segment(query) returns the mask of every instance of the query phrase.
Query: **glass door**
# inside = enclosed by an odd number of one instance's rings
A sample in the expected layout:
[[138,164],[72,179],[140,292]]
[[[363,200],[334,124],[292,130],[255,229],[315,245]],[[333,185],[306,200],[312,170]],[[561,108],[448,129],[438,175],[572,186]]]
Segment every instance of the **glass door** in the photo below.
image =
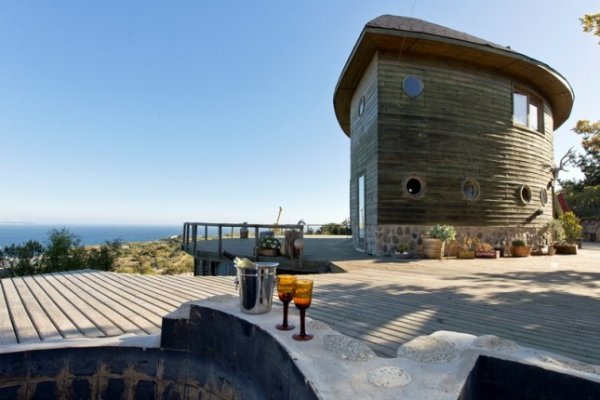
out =
[[358,242],[358,247],[363,250],[365,250],[366,225],[365,220],[365,176],[361,175],[358,179],[358,208],[358,219],[357,217],[358,225],[358,236],[357,234]]

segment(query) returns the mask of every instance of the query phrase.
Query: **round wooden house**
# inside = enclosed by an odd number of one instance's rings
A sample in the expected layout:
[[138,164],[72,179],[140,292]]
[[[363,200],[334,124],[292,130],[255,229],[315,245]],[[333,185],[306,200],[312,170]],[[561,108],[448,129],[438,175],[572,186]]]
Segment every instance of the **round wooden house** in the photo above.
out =
[[475,237],[490,243],[510,240],[518,235],[533,236],[553,217],[553,133],[570,115],[574,98],[572,89],[564,77],[547,65],[510,49],[470,35],[417,19],[385,15],[370,21],[364,28],[342,72],[334,93],[334,109],[341,128],[351,141],[350,209],[355,246],[375,255],[390,254],[401,241],[415,249],[424,231],[434,224],[452,224],[461,235]]

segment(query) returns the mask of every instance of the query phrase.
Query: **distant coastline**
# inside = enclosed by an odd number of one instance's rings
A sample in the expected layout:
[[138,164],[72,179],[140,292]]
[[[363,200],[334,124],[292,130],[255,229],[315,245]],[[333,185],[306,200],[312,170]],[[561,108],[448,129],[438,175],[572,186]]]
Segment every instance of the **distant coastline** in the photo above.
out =
[[48,232],[52,229],[60,229],[65,228],[80,238],[82,245],[95,245],[118,239],[124,242],[142,242],[163,239],[178,235],[181,235],[182,225],[158,226],[112,225],[67,225],[52,224],[44,225],[21,222],[12,223],[0,222],[0,248],[12,244],[20,244],[30,240],[35,240],[44,244],[48,236]]

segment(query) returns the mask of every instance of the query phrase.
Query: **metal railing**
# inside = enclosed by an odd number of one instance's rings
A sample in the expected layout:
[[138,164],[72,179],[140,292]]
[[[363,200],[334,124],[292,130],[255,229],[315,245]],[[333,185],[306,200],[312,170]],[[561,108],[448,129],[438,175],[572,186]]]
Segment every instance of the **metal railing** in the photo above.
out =
[[[196,258],[197,252],[198,235],[199,229],[204,234],[200,236],[205,240],[209,240],[209,228],[217,228],[217,236],[212,240],[218,240],[217,249],[219,255],[223,255],[223,250],[224,230],[229,230],[230,234],[224,234],[228,237],[225,240],[236,238],[234,235],[236,227],[240,233],[239,237],[249,238],[250,234],[253,230],[255,242],[255,248],[258,248],[260,239],[260,229],[275,232],[281,232],[291,230],[298,231],[301,239],[303,239],[304,233],[304,224],[257,224],[239,223],[235,224],[229,223],[188,222],[183,223],[182,242],[182,249],[190,253]],[[299,266],[302,267],[303,251],[300,251],[298,257]],[[257,262],[259,258],[258,252],[255,255]],[[293,258],[293,251],[290,257]],[[245,231],[247,236],[243,235]]]

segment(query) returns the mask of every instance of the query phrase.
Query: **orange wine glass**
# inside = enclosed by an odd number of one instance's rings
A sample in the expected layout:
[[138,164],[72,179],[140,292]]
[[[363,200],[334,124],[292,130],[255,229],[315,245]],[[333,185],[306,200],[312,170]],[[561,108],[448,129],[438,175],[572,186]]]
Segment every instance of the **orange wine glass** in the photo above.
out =
[[280,330],[290,330],[294,329],[294,325],[288,324],[288,309],[289,303],[293,298],[295,290],[296,278],[294,275],[277,275],[277,290],[279,299],[283,302],[284,309],[283,318],[283,323],[276,325],[276,328]]
[[304,341],[312,339],[313,335],[306,333],[305,326],[305,317],[306,309],[310,306],[312,298],[313,281],[305,279],[297,279],[293,298],[295,306],[300,310],[300,320],[301,324],[300,333],[292,336],[294,340]]

